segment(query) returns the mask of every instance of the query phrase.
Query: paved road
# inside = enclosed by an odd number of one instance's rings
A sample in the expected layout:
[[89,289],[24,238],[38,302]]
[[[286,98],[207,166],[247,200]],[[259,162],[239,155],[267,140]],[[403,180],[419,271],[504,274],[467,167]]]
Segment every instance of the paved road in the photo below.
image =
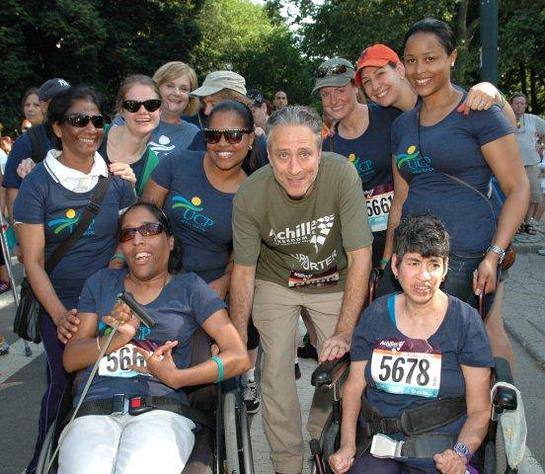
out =
[[[524,398],[528,424],[528,446],[539,463],[545,467],[545,432],[543,422],[545,415],[545,355],[545,256],[519,255],[506,286],[505,320],[510,333],[515,336],[513,342],[517,360],[515,378]],[[45,359],[39,346],[33,347],[33,358],[24,357],[23,347],[20,340],[13,346],[9,355],[0,357],[0,417],[3,437],[0,443],[0,474],[18,474],[22,472],[31,454],[36,432],[40,398],[46,385]],[[257,415],[252,425],[252,438],[257,473],[273,473],[268,457],[268,449],[262,431],[260,415]],[[0,333],[5,334],[11,343],[16,338],[10,334],[14,308],[10,295],[1,295],[0,300]],[[303,376],[297,384],[306,417],[311,397],[310,376],[313,366],[312,362],[302,361]],[[525,472],[539,473],[544,471],[536,468]],[[304,459],[310,459],[308,447]],[[310,471],[307,465],[305,472]]]

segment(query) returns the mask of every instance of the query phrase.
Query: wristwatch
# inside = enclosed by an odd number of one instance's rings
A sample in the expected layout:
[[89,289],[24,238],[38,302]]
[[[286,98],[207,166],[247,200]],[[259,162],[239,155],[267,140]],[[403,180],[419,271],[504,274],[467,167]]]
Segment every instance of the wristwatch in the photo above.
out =
[[490,245],[488,248],[486,253],[492,252],[497,254],[499,256],[498,265],[500,265],[503,261],[505,257],[506,253],[506,251],[500,247],[495,245]]
[[458,442],[453,446],[453,451],[461,457],[465,459],[465,464],[469,463],[472,457],[472,454],[468,447],[462,443]]

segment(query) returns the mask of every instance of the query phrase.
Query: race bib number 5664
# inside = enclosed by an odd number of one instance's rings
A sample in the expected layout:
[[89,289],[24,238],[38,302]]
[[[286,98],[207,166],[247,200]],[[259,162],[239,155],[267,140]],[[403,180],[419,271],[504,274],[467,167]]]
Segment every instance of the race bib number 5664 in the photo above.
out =
[[125,377],[125,378],[138,376],[139,373],[131,369],[132,366],[145,367],[146,365],[144,357],[135,350],[136,345],[128,344],[102,358],[99,365],[99,375],[103,376],[118,377]]
[[371,361],[371,374],[377,388],[389,393],[421,396],[429,398],[436,398],[439,392],[441,377],[441,371],[442,355],[437,353],[425,353],[396,351],[381,349],[373,349]]

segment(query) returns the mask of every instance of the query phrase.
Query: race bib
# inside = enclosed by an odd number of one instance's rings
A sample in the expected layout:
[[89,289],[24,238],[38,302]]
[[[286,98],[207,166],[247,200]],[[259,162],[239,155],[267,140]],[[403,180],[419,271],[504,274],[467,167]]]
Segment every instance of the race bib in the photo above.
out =
[[103,357],[100,362],[98,372],[100,376],[119,377],[128,378],[135,377],[138,375],[145,375],[130,369],[131,366],[146,367],[146,363],[144,357],[135,350],[136,346],[130,343]]
[[392,201],[393,201],[394,192],[392,183],[391,184],[378,186],[366,192],[368,221],[372,232],[377,232],[387,230],[388,219]]
[[298,271],[291,271],[289,276],[288,283],[288,288],[303,287],[322,287],[336,285],[339,280],[339,273],[336,265],[324,272],[318,273],[310,273]]
[[[401,340],[382,340],[373,350],[371,361],[371,376],[377,387],[386,392],[394,394],[414,395],[429,398],[437,398],[439,393],[441,378],[442,355],[429,346],[426,341],[411,340],[410,342]],[[429,348],[418,346],[410,343],[416,342],[427,344]]]

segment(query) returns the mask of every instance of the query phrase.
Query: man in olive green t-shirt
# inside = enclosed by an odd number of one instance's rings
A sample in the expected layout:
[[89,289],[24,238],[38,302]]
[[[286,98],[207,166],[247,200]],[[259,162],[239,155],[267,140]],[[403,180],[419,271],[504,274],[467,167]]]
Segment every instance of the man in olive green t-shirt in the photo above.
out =
[[[230,301],[231,317],[243,340],[247,340],[247,327],[250,313],[259,332],[263,353],[263,366],[261,384],[265,433],[271,447],[271,456],[276,473],[301,473],[303,460],[303,445],[300,410],[293,371],[294,339],[299,314],[302,308],[306,309],[316,330],[321,361],[330,360],[340,357],[349,350],[352,336],[366,295],[371,264],[372,236],[368,225],[365,201],[359,177],[353,166],[344,158],[334,154],[321,152],[321,119],[313,110],[293,105],[276,112],[268,122],[267,141],[270,165],[258,170],[242,184],[234,199],[233,217],[234,264],[231,278]],[[307,427],[312,437],[318,437],[328,414],[327,398],[315,392]]]

